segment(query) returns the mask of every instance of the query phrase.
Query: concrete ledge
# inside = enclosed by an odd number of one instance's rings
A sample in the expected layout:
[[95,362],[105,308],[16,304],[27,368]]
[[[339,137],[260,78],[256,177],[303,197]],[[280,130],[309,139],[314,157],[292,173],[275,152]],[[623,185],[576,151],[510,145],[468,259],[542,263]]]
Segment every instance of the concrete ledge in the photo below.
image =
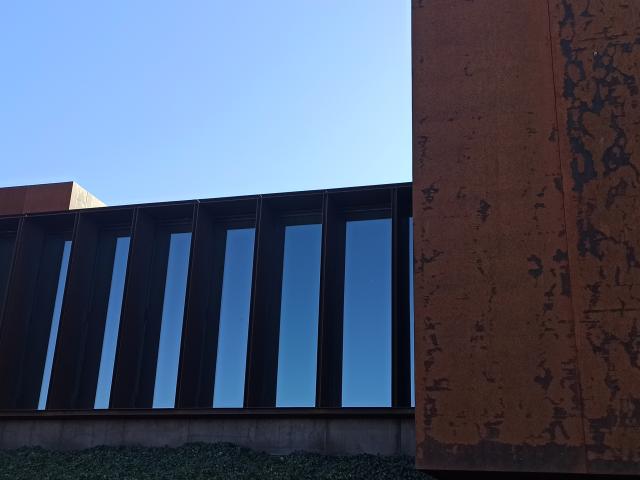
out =
[[0,449],[11,449],[27,446],[38,446],[49,449],[84,449],[102,445],[117,446],[179,446],[186,443],[201,442],[210,443],[227,442],[273,454],[286,454],[296,451],[302,451],[332,455],[350,455],[364,453],[386,455],[415,455],[415,434],[413,410],[397,409],[270,409],[262,410],[115,410],[83,412],[0,412]]

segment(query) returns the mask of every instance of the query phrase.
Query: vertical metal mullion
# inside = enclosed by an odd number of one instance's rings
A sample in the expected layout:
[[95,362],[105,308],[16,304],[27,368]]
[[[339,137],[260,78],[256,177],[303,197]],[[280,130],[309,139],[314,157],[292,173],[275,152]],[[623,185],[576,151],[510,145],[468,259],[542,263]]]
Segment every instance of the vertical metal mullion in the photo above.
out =
[[323,200],[320,300],[318,332],[318,355],[316,389],[316,406],[325,408],[332,407],[340,407],[342,403],[342,373],[344,288],[345,260],[346,223],[344,215],[339,209],[331,195],[325,192]]
[[131,233],[129,250],[127,256],[127,268],[126,270],[122,301],[120,309],[120,319],[116,344],[116,348],[109,397],[109,408],[118,408],[122,406],[126,407],[128,402],[126,397],[119,387],[123,383],[128,383],[128,378],[124,378],[125,372],[121,375],[119,369],[119,360],[124,354],[122,344],[124,343],[123,336],[123,331],[126,320],[125,315],[131,290],[129,286],[131,282],[132,271],[135,269],[132,266],[133,262],[135,246],[138,242],[137,238],[138,236],[137,232],[138,218],[140,212],[140,208],[134,207],[132,212],[131,225]]
[[34,257],[41,251],[44,241],[44,232],[26,216],[22,218],[18,234],[14,264],[8,287],[0,337],[0,409],[11,409],[20,408],[17,404],[21,385],[23,352],[28,332],[28,324],[34,302],[33,298],[38,271],[39,259]]
[[395,188],[391,191],[392,199],[392,407],[411,407],[411,367],[410,344],[410,309],[409,286],[409,212],[406,201],[399,189]]
[[28,228],[25,215],[19,221],[13,256],[11,270],[5,294],[2,319],[0,319],[0,409],[14,409],[17,395],[17,381],[18,373],[16,365],[18,350],[18,342],[14,334],[16,325],[26,318],[15,304],[15,291],[22,291],[26,281],[23,277],[26,271],[18,264],[24,255],[24,251],[27,247],[25,243],[25,232]]
[[175,401],[176,407],[191,406],[196,406],[194,399],[197,395],[198,387],[198,376],[199,364],[194,364],[193,358],[199,346],[197,336],[202,333],[199,315],[193,310],[197,309],[194,298],[202,279],[195,279],[197,267],[202,264],[202,260],[195,264],[199,249],[200,237],[206,236],[205,225],[201,225],[201,220],[204,216],[204,212],[201,212],[201,205],[198,201],[195,206],[194,210],[187,280],[187,286],[185,294],[185,304],[182,331]]
[[248,340],[244,403],[245,407],[275,407],[276,397],[279,335],[284,241],[284,225],[262,196],[258,203],[254,265]]
[[182,226],[189,225],[186,231],[193,232],[195,202],[177,208],[173,206],[141,207],[136,210],[127,272],[110,403],[110,408],[149,408],[153,406],[154,390],[160,338],[171,234],[176,228],[183,232]]
[[194,216],[191,250],[181,348],[178,383],[176,390],[176,407],[189,408],[207,408],[212,406],[219,322],[226,237],[224,229],[215,226],[211,217],[202,205],[198,203]]
[[[41,246],[29,256],[28,262],[35,263],[35,276],[30,286],[32,290],[28,295],[29,301],[22,290],[18,294],[26,301],[31,303],[32,307],[22,311],[25,315],[18,349],[22,349],[21,358],[16,366],[17,370],[17,395],[15,401],[16,408],[24,408],[33,409],[37,408],[41,389],[52,324],[52,315],[54,308],[65,240],[62,234],[53,239],[47,236],[51,233],[58,234],[58,225],[37,227],[41,231],[37,234],[41,238],[37,243]],[[69,273],[67,268],[67,278],[65,278],[65,288],[62,294],[64,299],[67,286],[66,282]],[[77,220],[77,214],[70,214],[73,218],[74,228]],[[62,222],[65,216],[61,216],[53,221]]]
[[165,287],[168,271],[168,266],[170,243],[170,233],[157,226],[153,244],[147,247],[153,249],[152,257],[144,300],[145,308],[142,344],[140,346],[140,367],[137,382],[137,392],[134,402],[135,408],[151,408],[153,404],[154,392],[161,330],[164,299],[166,292]]
[[[14,243],[10,263],[9,270],[7,273],[6,285],[2,294],[2,298],[0,298],[0,333],[2,330],[2,326],[4,315],[4,310],[7,302],[8,294],[16,260],[17,253],[21,237],[24,221],[24,217],[20,217],[18,221]],[[2,385],[0,385],[0,390],[2,390]]]
[[140,383],[143,375],[143,357],[145,352],[146,325],[149,315],[147,306],[156,232],[156,227],[152,219],[140,208],[136,208],[134,215],[134,223],[128,262],[117,347],[110,399],[110,408],[125,408],[150,407],[153,392],[141,391]]
[[93,283],[92,273],[94,267],[97,244],[97,227],[92,224],[84,223],[80,215],[76,214],[74,222],[70,255],[62,307],[54,353],[49,389],[47,397],[47,408],[59,409],[72,408],[77,408],[77,398],[82,359],[78,356],[84,345],[84,337],[80,331],[82,322],[87,313],[88,307],[92,297],[91,290]]
[[92,281],[93,285],[92,298],[81,329],[84,339],[79,357],[82,363],[79,371],[79,375],[75,408],[92,409],[94,407],[98,384],[103,345],[106,331],[108,307],[111,295],[112,277],[115,266],[117,243],[117,235],[104,235],[98,237],[98,248],[94,262],[95,266]]

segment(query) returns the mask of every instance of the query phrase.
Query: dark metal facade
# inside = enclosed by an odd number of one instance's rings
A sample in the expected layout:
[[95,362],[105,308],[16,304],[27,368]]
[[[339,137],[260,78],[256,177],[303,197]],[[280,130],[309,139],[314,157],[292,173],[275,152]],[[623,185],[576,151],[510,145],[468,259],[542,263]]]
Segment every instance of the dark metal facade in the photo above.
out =
[[391,217],[393,230],[392,361],[392,407],[410,407],[408,224],[411,213],[411,184],[398,184],[369,187],[104,208],[62,213],[0,217],[0,385],[0,410],[35,410],[38,401],[51,322],[58,264],[46,260],[58,257],[65,240],[73,240],[48,395],[47,410],[92,410],[95,398],[101,349],[117,236],[127,235],[131,238],[110,401],[111,409],[148,409],[152,406],[170,233],[191,232],[191,247],[175,408],[210,408],[213,399],[226,229],[240,227],[255,227],[255,237],[244,402],[246,408],[275,407],[285,226],[306,223],[322,223],[321,285],[316,406],[321,407],[341,407],[342,326],[344,283],[345,225],[349,219]]
[[417,463],[423,469],[640,474],[640,263],[638,146],[640,141],[640,3],[626,0],[414,0],[413,5],[414,201],[415,232],[416,404]]

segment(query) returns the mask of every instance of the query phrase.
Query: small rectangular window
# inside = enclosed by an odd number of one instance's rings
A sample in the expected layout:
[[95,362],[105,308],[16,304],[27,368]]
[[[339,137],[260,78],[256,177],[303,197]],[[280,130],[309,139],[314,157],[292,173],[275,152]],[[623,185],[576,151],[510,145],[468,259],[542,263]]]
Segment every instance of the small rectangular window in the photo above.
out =
[[109,402],[117,342],[123,296],[130,241],[130,237],[117,237],[109,295],[103,340],[94,408],[99,409],[105,409],[109,407]]
[[255,228],[244,228],[227,230],[220,316],[214,391],[213,406],[223,408],[242,407],[244,399],[244,385],[246,365],[247,344],[253,265],[253,256],[255,232]]
[[318,319],[319,303],[321,247],[322,228],[320,224],[287,226],[285,230],[284,262],[283,271],[277,386],[276,405],[280,407],[315,406],[317,355]]
[[159,343],[154,390],[153,408],[174,408],[175,400],[183,322],[191,239],[191,233],[186,233],[172,233],[170,237],[169,252],[163,302],[161,328]]
[[391,406],[391,219],[384,219],[349,221],[346,226],[343,354],[342,406]]
[[45,409],[47,400],[50,380],[60,318],[65,287],[71,248],[71,240],[64,241],[56,290],[54,307],[50,326],[50,330],[44,369],[38,404],[38,409],[41,410]]

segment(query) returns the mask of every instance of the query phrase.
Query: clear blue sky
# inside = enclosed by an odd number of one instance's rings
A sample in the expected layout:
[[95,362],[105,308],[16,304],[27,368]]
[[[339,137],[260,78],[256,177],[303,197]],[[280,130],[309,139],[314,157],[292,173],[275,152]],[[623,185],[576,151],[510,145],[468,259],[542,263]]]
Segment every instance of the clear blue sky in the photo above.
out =
[[25,1],[2,3],[0,19],[0,186],[75,180],[108,204],[210,197],[406,181],[411,179],[410,0],[274,0],[268,1],[196,0]]

